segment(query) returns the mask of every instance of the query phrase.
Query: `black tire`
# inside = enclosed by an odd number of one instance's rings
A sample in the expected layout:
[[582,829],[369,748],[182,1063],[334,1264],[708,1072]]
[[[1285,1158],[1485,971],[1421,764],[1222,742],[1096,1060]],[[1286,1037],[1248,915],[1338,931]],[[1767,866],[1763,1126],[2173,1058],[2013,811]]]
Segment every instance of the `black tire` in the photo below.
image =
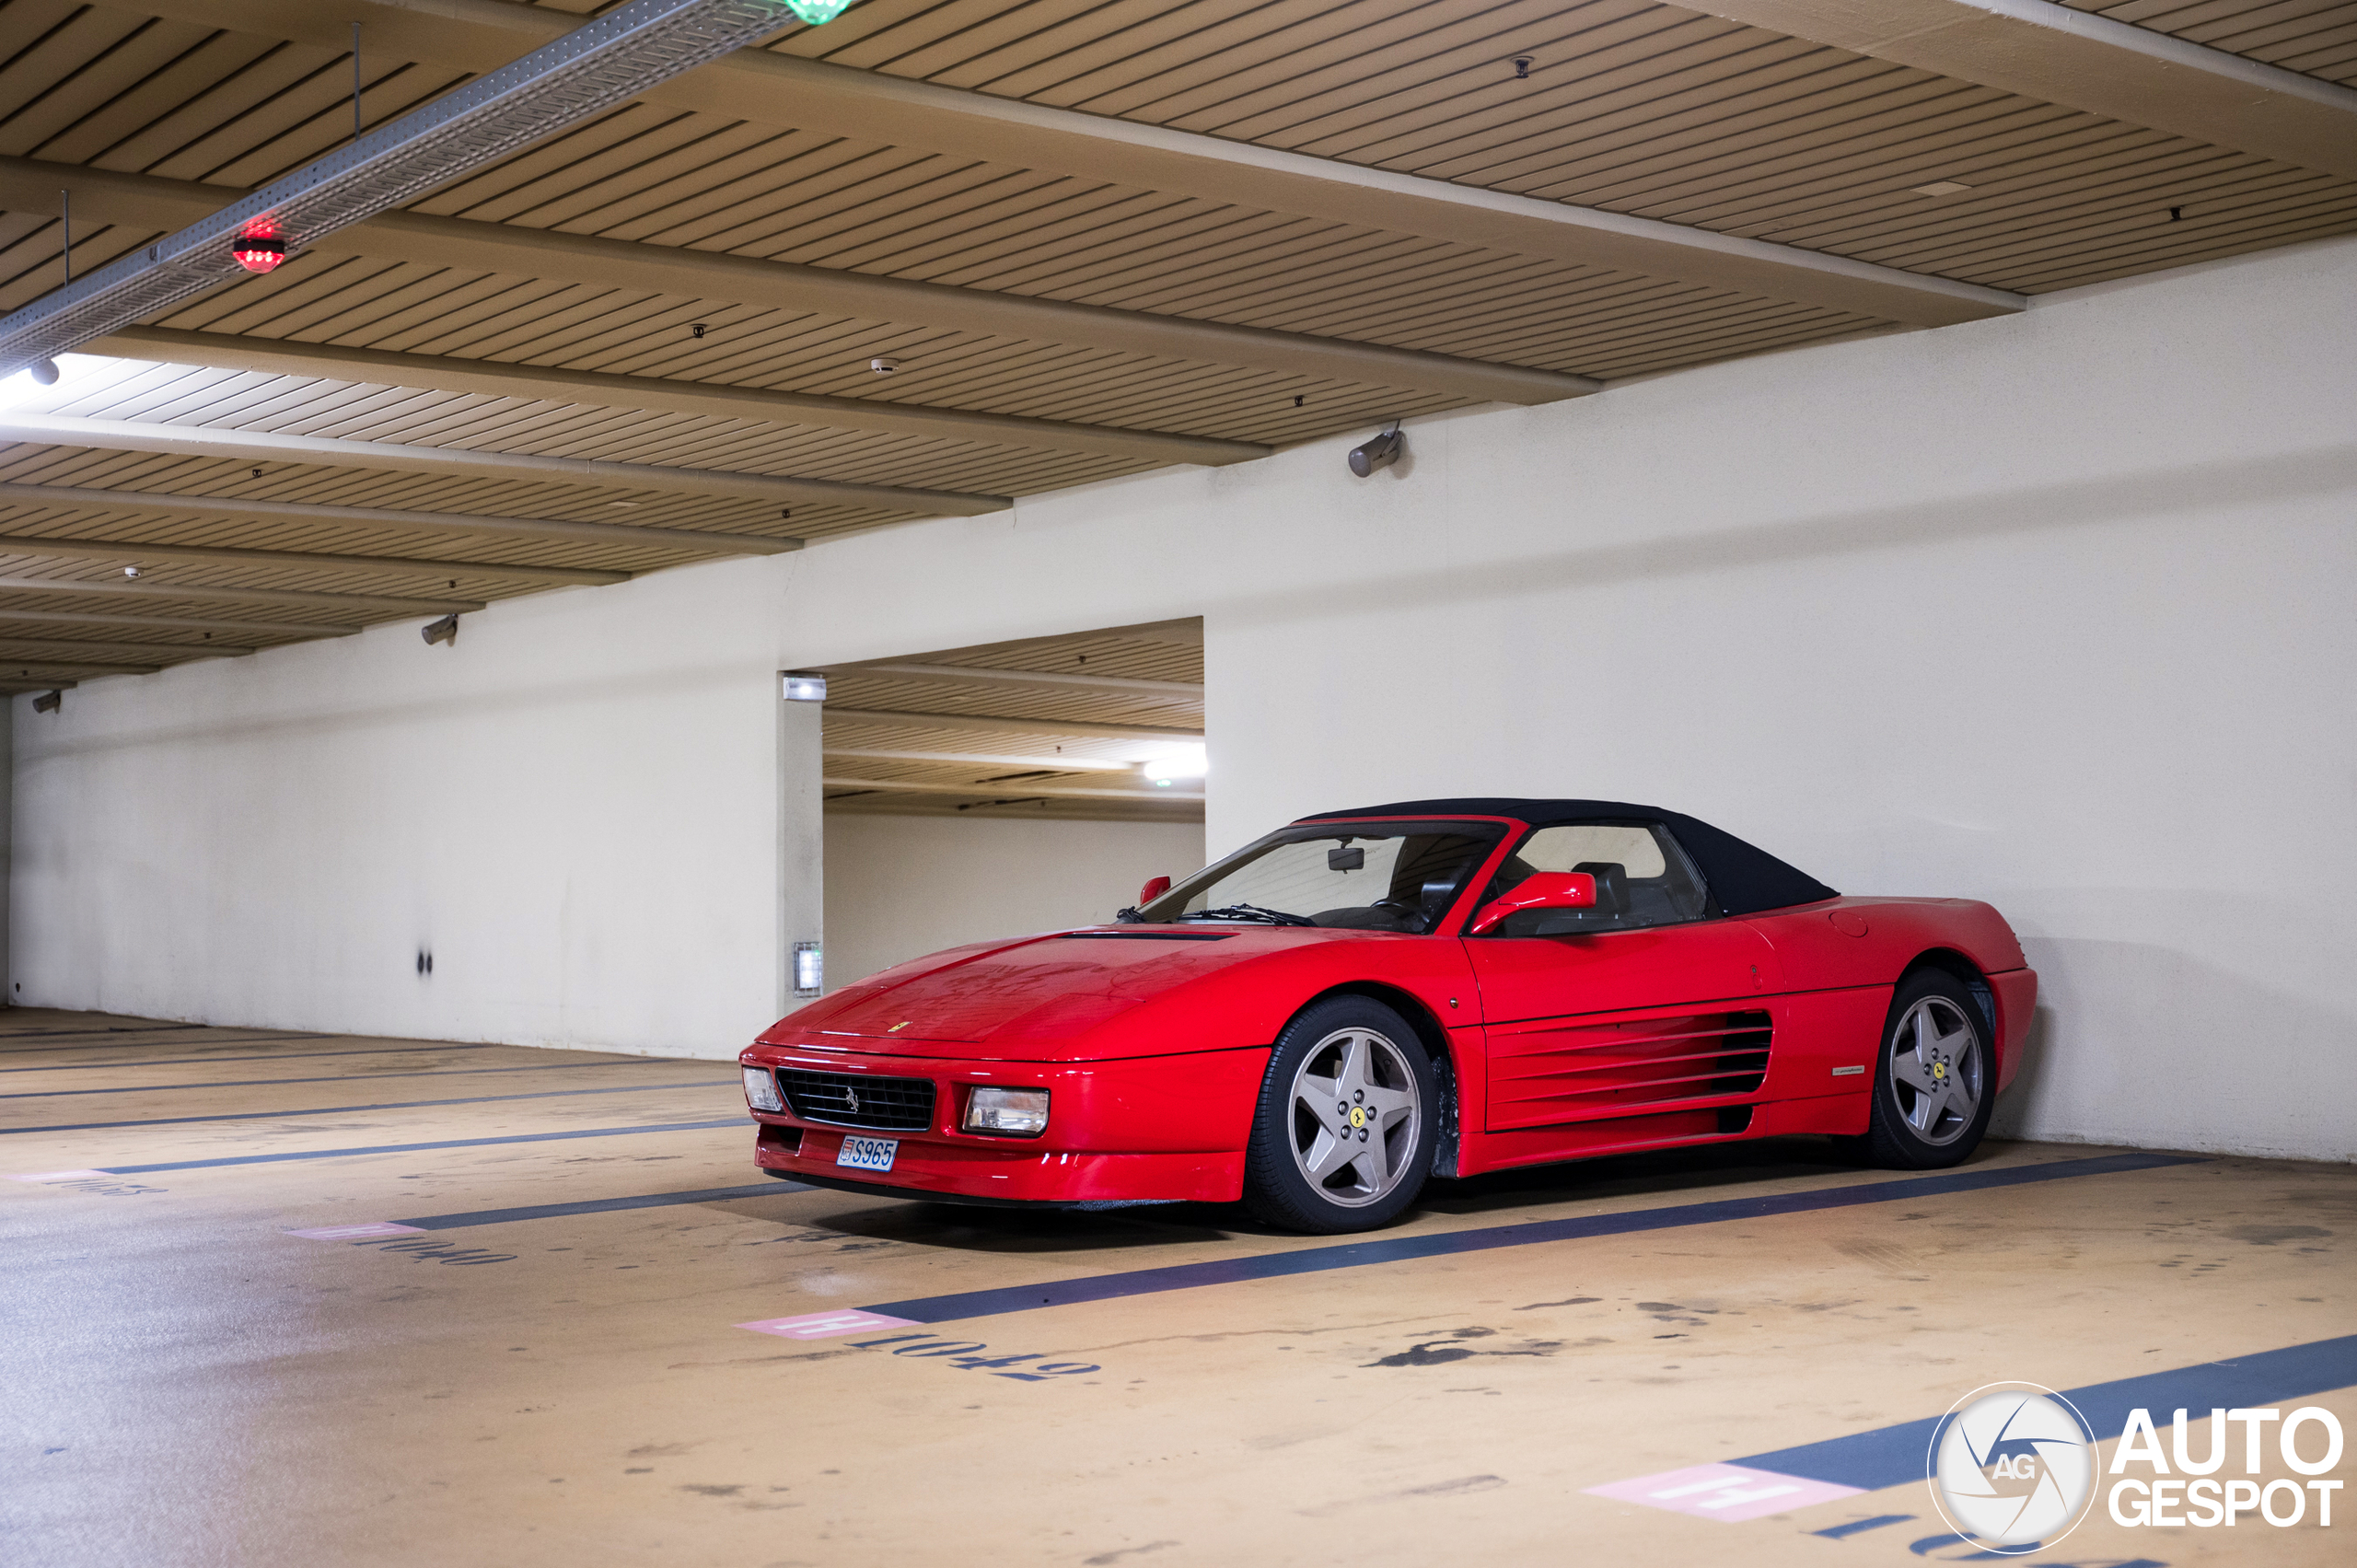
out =
[[1898,987],[1879,1040],[1875,1066],[1868,1132],[1852,1145],[1865,1162],[1890,1169],[1930,1169],[1956,1166],[1972,1154],[1985,1134],[1995,1099],[1995,1066],[1987,1016],[1965,985],[1945,970],[1925,969],[1906,977]]
[[[1257,1218],[1274,1226],[1312,1235],[1377,1229],[1399,1216],[1419,1196],[1431,1171],[1439,1109],[1437,1083],[1428,1056],[1415,1030],[1392,1008],[1363,996],[1337,996],[1310,1005],[1291,1021],[1274,1046],[1258,1102],[1247,1156],[1243,1200]],[[1354,1040],[1361,1051],[1357,1069],[1349,1065]]]

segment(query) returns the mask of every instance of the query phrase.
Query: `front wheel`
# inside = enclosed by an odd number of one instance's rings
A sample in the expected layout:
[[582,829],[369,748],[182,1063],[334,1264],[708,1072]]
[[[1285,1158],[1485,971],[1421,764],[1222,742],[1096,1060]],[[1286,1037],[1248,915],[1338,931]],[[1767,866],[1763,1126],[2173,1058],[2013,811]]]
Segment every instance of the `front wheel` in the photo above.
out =
[[1247,1156],[1244,1201],[1252,1213],[1266,1223],[1296,1231],[1326,1234],[1374,1229],[1393,1220],[1418,1196],[1430,1172],[1438,1094],[1431,1063],[1416,1033],[1396,1011],[1366,997],[1341,996],[1317,1003],[1296,1016],[1279,1038],[1264,1078]]
[[1896,1168],[1937,1168],[1957,1165],[1970,1155],[1983,1137],[1993,1108],[1995,1075],[1985,1017],[1966,987],[1945,970],[1920,970],[1897,987],[1875,1067],[1871,1119],[1860,1150],[1873,1164]]

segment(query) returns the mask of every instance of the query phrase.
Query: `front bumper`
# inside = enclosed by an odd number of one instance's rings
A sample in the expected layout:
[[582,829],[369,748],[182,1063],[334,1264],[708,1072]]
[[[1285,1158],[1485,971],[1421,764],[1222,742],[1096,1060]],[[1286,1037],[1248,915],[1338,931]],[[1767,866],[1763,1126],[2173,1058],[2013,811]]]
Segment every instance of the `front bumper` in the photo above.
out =
[[[785,1112],[759,1112],[755,1161],[765,1173],[889,1195],[1004,1202],[1104,1203],[1187,1201],[1232,1202],[1241,1195],[1245,1145],[1269,1052],[1263,1048],[1085,1063],[1035,1063],[983,1059],[874,1054],[789,1045],[758,1045],[740,1054],[744,1065],[884,1078],[927,1078],[935,1084],[935,1107],[928,1128],[904,1131],[830,1124]],[[1049,1089],[1051,1105],[1047,1131],[1034,1138],[982,1135],[958,1130],[966,1088],[979,1086]],[[897,1139],[893,1167],[887,1173],[836,1166],[846,1136]]]

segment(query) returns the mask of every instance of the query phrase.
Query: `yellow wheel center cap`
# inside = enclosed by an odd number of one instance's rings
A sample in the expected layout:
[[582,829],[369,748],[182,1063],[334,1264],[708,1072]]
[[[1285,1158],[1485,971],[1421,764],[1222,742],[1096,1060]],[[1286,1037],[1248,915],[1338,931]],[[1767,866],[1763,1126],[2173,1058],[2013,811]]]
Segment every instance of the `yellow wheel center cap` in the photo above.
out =
[[1350,1125],[1354,1129],[1362,1128],[1366,1124],[1367,1117],[1364,1108],[1353,1106],[1350,1111],[1349,1116]]
[[1935,1063],[1932,1071],[1935,1079],[1944,1079],[1946,1074],[1946,1066],[1945,1063]]

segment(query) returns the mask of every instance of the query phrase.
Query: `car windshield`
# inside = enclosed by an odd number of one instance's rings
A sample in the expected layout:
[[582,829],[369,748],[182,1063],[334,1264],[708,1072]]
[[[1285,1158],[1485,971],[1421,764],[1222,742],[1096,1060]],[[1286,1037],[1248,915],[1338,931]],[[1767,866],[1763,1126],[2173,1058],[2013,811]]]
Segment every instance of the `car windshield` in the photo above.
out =
[[1223,921],[1416,933],[1429,933],[1502,836],[1502,825],[1426,821],[1352,823],[1347,827],[1296,827],[1281,830],[1190,878],[1137,912],[1136,919],[1154,923]]

